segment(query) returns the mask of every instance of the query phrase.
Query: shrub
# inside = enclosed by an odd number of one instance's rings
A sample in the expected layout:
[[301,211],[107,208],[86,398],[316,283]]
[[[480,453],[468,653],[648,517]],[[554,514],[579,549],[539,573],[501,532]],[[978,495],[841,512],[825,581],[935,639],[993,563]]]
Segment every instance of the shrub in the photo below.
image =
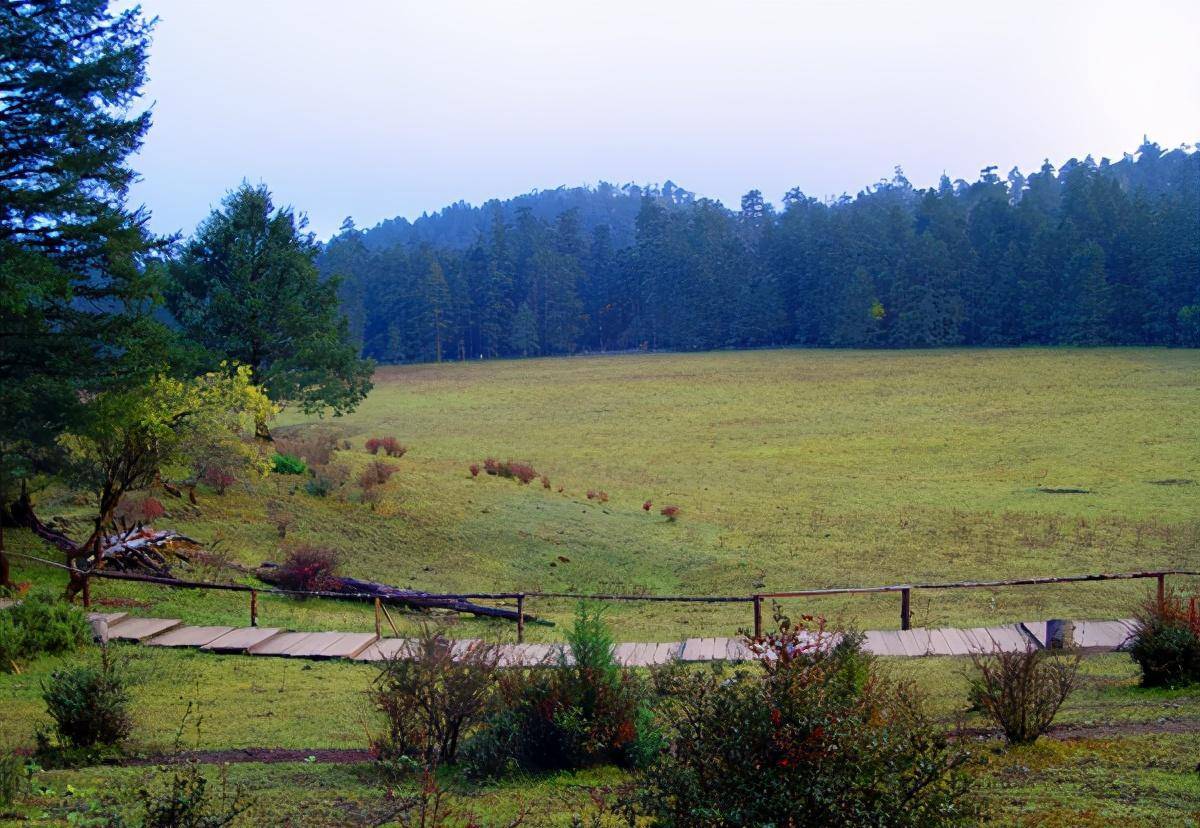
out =
[[1156,597],[1148,598],[1136,614],[1135,626],[1129,650],[1130,656],[1141,668],[1141,684],[1146,687],[1172,687],[1200,681],[1200,615],[1196,614],[1194,598],[1189,607],[1185,608],[1184,600],[1173,592],[1167,592],[1161,604]]
[[540,479],[543,488],[547,490],[551,489],[551,482],[548,476],[543,474]]
[[286,589],[301,591],[322,591],[331,586],[331,582],[336,576],[336,571],[340,563],[340,556],[338,552],[329,548],[306,545],[298,545],[289,549],[283,563],[274,572],[280,586]]
[[0,613],[0,671],[9,672],[17,668],[22,661],[43,654],[56,655],[76,650],[91,638],[92,632],[85,613],[77,607],[59,599],[49,592],[37,592],[29,595],[21,602]]
[[219,495],[223,495],[229,487],[238,481],[235,475],[229,468],[212,465],[204,467],[200,475],[200,480],[210,487]]
[[165,515],[166,511],[161,502],[153,496],[147,494],[133,497],[123,497],[114,513],[114,517],[121,523],[149,523]]
[[602,490],[597,493],[597,499],[602,503],[607,503],[609,499],[609,494],[605,491]]
[[995,652],[985,655],[973,654],[972,659],[976,672],[969,691],[971,702],[1001,728],[1008,742],[1014,744],[1031,744],[1048,730],[1059,708],[1074,688],[1080,659],[1080,655],[1061,655],[1029,645],[1025,650]]
[[861,635],[831,636],[819,622],[815,630],[794,626],[776,612],[780,631],[750,644],[758,665],[731,671],[716,667],[702,671],[670,666],[657,674],[656,683],[666,698],[661,711],[669,726],[671,745],[639,778],[639,809],[661,826],[815,826],[840,825],[936,826],[976,824],[978,809],[969,791],[970,778],[963,767],[968,755],[950,746],[945,729],[925,714],[921,700],[910,685],[893,682],[876,673],[873,660],[861,650]]
[[470,473],[473,478],[478,476],[481,470],[479,464],[470,464],[469,469]]
[[681,512],[680,506],[669,505],[664,507],[660,510],[660,514],[667,517],[668,521],[674,522],[678,517]]
[[597,496],[597,491],[589,489],[586,493],[587,500],[594,500]]
[[365,448],[370,454],[375,455],[381,450],[389,457],[400,458],[407,452],[408,448],[394,437],[389,436],[381,438],[373,437],[368,439],[365,444]]
[[398,466],[381,461],[373,461],[359,474],[358,483],[364,489],[368,489],[374,486],[384,484],[399,470]]
[[653,504],[651,500],[646,500],[642,505],[643,510],[647,512],[651,510]]
[[501,465],[501,476],[518,479],[521,484],[528,484],[539,476],[535,469],[529,464],[524,462],[508,460]]
[[337,447],[337,436],[326,430],[305,429],[301,430],[277,431],[274,437],[276,449],[280,454],[302,460],[309,466],[323,466],[329,463]]
[[103,646],[99,666],[85,665],[70,666],[53,671],[48,682],[42,682],[42,697],[55,724],[55,732],[62,747],[75,748],[91,748],[97,746],[114,746],[124,740],[132,730],[132,719],[129,712],[130,699],[126,681],[116,663],[110,656],[108,646]]
[[497,476],[500,472],[500,463],[495,459],[490,457],[485,459],[484,464],[484,469],[488,475]]
[[659,749],[659,736],[653,726],[645,685],[632,671],[624,669],[615,662],[613,639],[599,611],[580,606],[573,628],[567,634],[574,660],[569,663],[564,655],[554,669],[510,670],[499,675],[497,707],[482,730],[471,740],[464,760],[468,774],[478,777],[495,777],[515,769],[536,770],[576,768],[609,762],[631,768],[645,763]]
[[295,520],[294,515],[287,511],[282,504],[276,501],[269,501],[266,509],[268,521],[276,528],[279,538],[284,539]]
[[0,753],[0,809],[7,808],[13,804],[21,788],[22,781],[25,777],[25,763],[21,758],[11,753]]
[[327,477],[323,475],[318,475],[305,483],[305,492],[311,496],[318,497],[325,497],[331,492],[334,487],[333,482]]
[[295,456],[276,452],[272,458],[272,465],[274,473],[290,475],[300,475],[307,472],[307,465],[303,460]]
[[499,646],[477,641],[456,652],[452,641],[445,638],[433,627],[424,624],[419,637],[412,642],[412,651],[385,662],[370,694],[372,702],[387,722],[387,733],[372,741],[372,749],[391,771],[401,759],[415,760],[427,767],[455,761],[461,739],[482,716],[490,699],[500,658]]

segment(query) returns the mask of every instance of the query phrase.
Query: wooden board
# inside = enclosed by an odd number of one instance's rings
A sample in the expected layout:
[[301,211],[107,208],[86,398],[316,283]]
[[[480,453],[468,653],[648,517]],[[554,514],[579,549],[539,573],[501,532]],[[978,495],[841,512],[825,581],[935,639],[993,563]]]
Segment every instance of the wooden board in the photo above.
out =
[[287,654],[289,650],[309,637],[316,633],[297,631],[287,631],[278,634],[246,648],[248,654],[258,656],[282,656]]
[[342,635],[333,643],[316,656],[323,659],[329,658],[348,659],[353,658],[377,641],[378,637],[373,633],[347,633]]
[[1098,652],[1119,650],[1126,647],[1132,632],[1132,622],[1112,621],[1081,621],[1075,623],[1075,642],[1080,649]]
[[140,618],[130,617],[108,627],[108,638],[125,641],[140,642],[182,625],[182,620],[176,619]]
[[697,638],[689,638],[684,641],[682,650],[679,657],[682,661],[696,661],[700,659],[700,649],[703,643],[703,639]]
[[277,628],[246,627],[248,628],[236,628],[205,645],[201,646],[200,650],[221,653],[244,653],[252,647],[261,644],[282,632]]
[[949,654],[957,656],[966,655],[971,652],[971,646],[962,634],[960,630],[953,628],[941,628],[939,631],[943,637],[948,647]]
[[357,660],[375,662],[387,660],[408,655],[415,644],[408,639],[396,638],[384,638],[370,645],[353,658]]
[[235,629],[229,626],[181,626],[163,633],[146,642],[149,646],[176,647],[200,647]]

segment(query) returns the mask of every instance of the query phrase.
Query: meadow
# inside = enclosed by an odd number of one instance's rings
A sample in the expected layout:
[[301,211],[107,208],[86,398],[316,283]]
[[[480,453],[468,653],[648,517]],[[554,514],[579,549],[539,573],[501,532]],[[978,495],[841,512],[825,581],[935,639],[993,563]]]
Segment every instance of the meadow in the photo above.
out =
[[[744,595],[759,591],[1062,575],[1200,566],[1200,353],[1157,349],[1023,349],[936,351],[765,351],[572,358],[382,367],[370,396],[351,417],[317,420],[285,411],[275,431],[326,429],[352,446],[334,456],[348,482],[324,499],[305,494],[302,477],[276,476],[217,495],[202,490],[199,509],[166,499],[170,524],[206,543],[218,540],[234,559],[249,566],[281,557],[281,546],[305,542],[339,550],[344,574],[433,591],[542,591]],[[914,593],[914,625],[979,625],[1046,617],[1125,618],[1150,581]],[[751,622],[748,605],[613,604],[609,618],[624,640],[672,640],[693,635],[730,635]],[[97,594],[148,600],[155,610],[201,621],[240,620],[246,613],[244,597],[176,593],[105,583]],[[872,629],[899,626],[898,598],[868,594],[788,602],[793,611],[818,612]],[[362,629],[366,610],[318,602],[266,601],[263,623]],[[373,458],[362,449],[368,437],[393,435],[410,448],[376,504],[361,504],[354,478]],[[550,489],[467,471],[487,458],[526,460],[550,480]],[[82,533],[87,511],[79,494],[46,492],[42,516],[76,517]],[[572,602],[535,600],[529,610],[553,620],[569,618]],[[510,625],[467,620],[463,634],[511,634]],[[267,516],[273,509],[294,519],[282,542]],[[530,638],[560,638],[555,628],[534,626]],[[17,550],[36,551],[40,545],[17,533]],[[40,580],[50,573],[19,567],[17,576]],[[659,514],[669,504],[681,510],[675,522]]]

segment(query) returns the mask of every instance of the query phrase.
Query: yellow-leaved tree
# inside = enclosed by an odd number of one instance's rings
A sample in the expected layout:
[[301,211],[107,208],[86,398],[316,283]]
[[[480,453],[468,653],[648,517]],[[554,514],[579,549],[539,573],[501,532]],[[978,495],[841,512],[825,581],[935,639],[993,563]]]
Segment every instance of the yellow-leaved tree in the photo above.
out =
[[66,478],[96,495],[96,513],[92,535],[67,556],[72,572],[67,595],[73,595],[83,586],[78,563],[90,556],[93,569],[102,566],[104,536],[112,524],[115,510],[125,492],[146,488],[164,476],[187,468],[199,453],[221,447],[229,457],[237,457],[247,470],[264,475],[270,466],[252,437],[256,424],[270,419],[278,410],[261,388],[253,383],[249,367],[221,365],[221,370],[182,380],[160,374],[135,387],[96,395],[86,402],[87,418],[82,426],[61,436],[59,442],[67,457]]

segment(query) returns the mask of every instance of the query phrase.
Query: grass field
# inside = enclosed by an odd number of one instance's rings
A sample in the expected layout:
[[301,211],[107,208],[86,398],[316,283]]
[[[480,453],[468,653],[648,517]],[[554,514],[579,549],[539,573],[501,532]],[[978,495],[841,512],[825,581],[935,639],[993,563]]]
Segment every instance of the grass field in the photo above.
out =
[[[907,352],[773,351],[538,360],[381,368],[374,392],[352,416],[316,423],[353,443],[334,460],[354,472],[371,460],[361,446],[370,435],[394,435],[411,447],[374,510],[359,503],[355,484],[324,500],[303,494],[299,478],[279,477],[223,496],[204,495],[199,513],[176,508],[171,523],[206,542],[219,538],[245,564],[279,557],[279,538],[265,519],[268,500],[280,501],[297,519],[287,538],[341,549],[346,574],[437,591],[601,591],[670,594],[740,594],[817,587],[1055,575],[1200,565],[1200,352],[1150,349],[1038,349]],[[1134,582],[914,594],[914,624],[979,624],[1047,617],[1121,617],[1148,585]],[[700,634],[729,634],[750,621],[747,605],[614,605],[610,616],[625,640],[665,640]],[[98,593],[140,597],[196,620],[238,620],[246,614],[243,596],[177,595],[105,585]],[[897,597],[876,595],[806,600],[802,607],[873,627],[898,625]],[[305,618],[325,629],[367,624],[359,608],[278,602],[264,606],[264,623],[294,624]],[[527,460],[551,479],[552,489],[468,473],[468,465],[490,457]],[[78,501],[46,496],[42,514],[85,515]],[[531,610],[561,621],[572,610],[569,602],[537,601]],[[673,524],[657,513],[662,505],[678,505],[683,513]],[[1049,494],[1039,488],[1086,488],[1086,494]],[[532,637],[558,638],[555,629],[532,628]],[[587,490],[607,492],[608,503],[586,499]],[[464,622],[470,635],[495,626]],[[37,549],[32,539],[17,537],[18,548]],[[281,429],[303,424],[285,413]]]
[[[611,591],[665,594],[739,594],[800,588],[1051,575],[1173,567],[1200,569],[1200,353],[1191,350],[1041,350],[907,352],[778,351],[543,360],[382,368],[371,396],[351,417],[315,422],[285,414],[276,429],[329,428],[352,444],[332,461],[353,479],[372,459],[362,448],[367,437],[393,435],[411,447],[374,508],[362,503],[353,481],[325,499],[304,494],[302,478],[277,476],[218,495],[202,490],[198,510],[169,500],[169,524],[250,564],[281,557],[280,545],[302,541],[337,548],[349,575],[437,591]],[[995,740],[979,742],[981,789],[1003,825],[1195,825],[1200,819],[1200,692],[1140,690],[1127,655],[1089,656],[1083,687],[1072,696],[1059,721],[1080,728],[1072,737],[1004,751]],[[189,703],[197,704],[204,722],[196,748],[362,748],[373,719],[364,698],[371,667],[125,648],[141,702],[133,749],[152,753],[168,746]],[[256,791],[260,819],[303,825],[346,824],[380,803],[381,787],[366,765],[317,762],[231,765],[230,775]],[[967,625],[1052,617],[1126,617],[1150,581],[914,594],[914,623]],[[571,812],[587,809],[588,789],[621,781],[617,770],[601,769],[474,788],[449,777],[460,806],[492,825],[525,801],[539,807],[537,824],[569,825]],[[608,617],[620,640],[667,640],[696,635],[728,635],[751,622],[748,605],[612,604]],[[200,623],[246,623],[246,596],[101,582],[93,590],[99,603]],[[42,658],[21,675],[0,675],[0,748],[27,748],[43,715],[38,683],[62,660]],[[370,610],[349,603],[261,598],[261,624],[302,629],[369,629]],[[887,667],[923,687],[935,712],[950,725],[965,706],[963,660],[935,658],[892,661]],[[70,785],[82,797],[136,783],[148,772],[139,768],[89,768],[40,774],[53,793],[24,802],[25,817],[67,818],[54,808]],[[869,628],[895,628],[899,621],[896,595],[875,595],[789,602],[788,608],[822,613]],[[467,472],[487,457],[527,460],[552,480],[550,489]],[[77,493],[40,492],[38,512],[74,521],[75,534],[86,533],[87,504]],[[463,619],[450,628],[454,634],[512,638],[512,624]],[[62,573],[16,560],[15,578],[60,586]],[[572,602],[537,600],[529,609],[558,623],[570,617]],[[296,518],[283,542],[266,517],[270,502]],[[48,551],[28,533],[9,532],[9,547],[29,555]],[[529,627],[530,639],[561,639],[562,624]],[[410,612],[397,617],[403,633],[425,618]],[[664,504],[683,510],[675,523],[658,515]],[[1045,488],[1087,489],[1085,494],[1050,494]],[[1177,587],[1195,591],[1197,579],[1176,578]],[[587,490],[607,492],[607,503],[587,499]]]

